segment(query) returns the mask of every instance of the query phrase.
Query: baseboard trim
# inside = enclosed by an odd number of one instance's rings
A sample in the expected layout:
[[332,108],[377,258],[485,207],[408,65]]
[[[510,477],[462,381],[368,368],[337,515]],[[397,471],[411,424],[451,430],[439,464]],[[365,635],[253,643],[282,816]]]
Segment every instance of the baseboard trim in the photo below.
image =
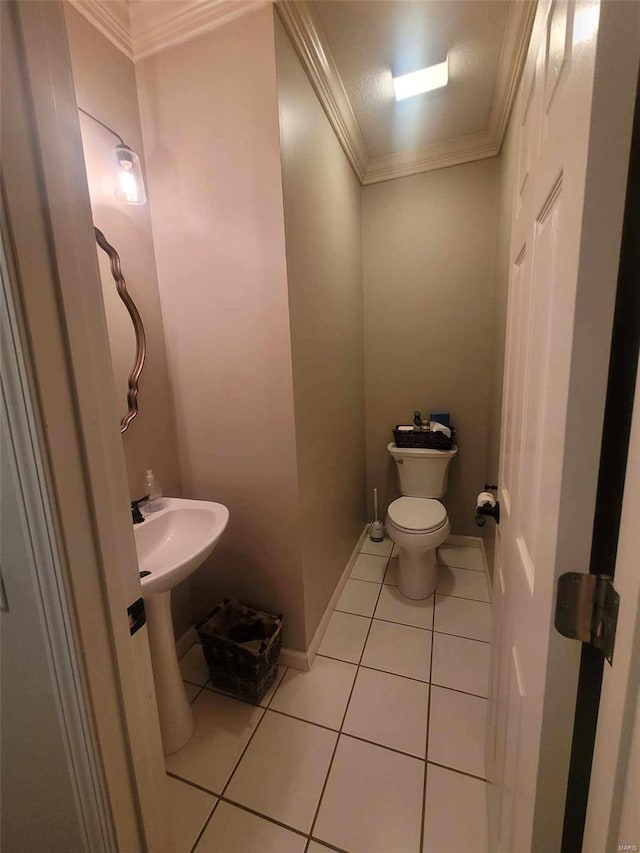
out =
[[194,626],[190,626],[176,641],[176,649],[178,658],[181,658],[197,641],[197,634]]
[[[306,652],[285,647],[281,649],[279,661],[282,666],[290,667],[302,671],[309,671],[325,633],[334,608],[341,594],[355,562],[365,541],[369,526],[368,523],[359,538],[340,578],[337,584]],[[195,628],[191,625],[176,642],[176,648],[179,659],[185,654],[197,640],[197,634]]]
[[333,611],[346,583],[366,537],[369,525],[367,524],[359,538],[330,599],[306,652],[285,648],[281,649],[280,660],[283,665],[304,671],[309,671],[312,665],[329,623]]
[[[366,538],[369,527],[368,523],[359,538],[330,599],[306,652],[285,647],[281,649],[279,661],[281,665],[306,672],[310,670],[329,623],[332,614]],[[447,539],[445,544],[475,548],[481,551],[484,565],[484,570],[491,584],[491,578],[489,573],[484,540],[480,537],[451,534]],[[182,657],[198,640],[195,628],[191,625],[176,642],[176,647],[178,658]]]
[[482,537],[477,537],[454,534],[450,534],[444,544],[445,545],[449,544],[451,545],[476,548],[483,550],[483,541]]
[[330,599],[307,650],[307,655],[309,662],[309,668],[311,667],[328,626],[332,614],[343,590],[366,538],[370,526],[366,524],[359,538],[341,576]]
[[488,563],[484,539],[481,537],[477,537],[451,534],[444,544],[473,548],[480,550],[481,552],[485,574],[488,580],[491,600],[493,602],[493,583],[491,575],[489,571]]
[[310,664],[308,654],[299,650],[291,649],[286,647],[282,647],[279,658],[279,665],[306,672],[310,670]]

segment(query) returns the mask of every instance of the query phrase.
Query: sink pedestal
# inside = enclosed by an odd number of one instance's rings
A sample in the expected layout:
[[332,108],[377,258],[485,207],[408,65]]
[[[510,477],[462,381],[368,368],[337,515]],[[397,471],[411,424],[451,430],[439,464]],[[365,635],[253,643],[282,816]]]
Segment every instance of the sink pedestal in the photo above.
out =
[[195,729],[195,720],[191,706],[187,698],[179,667],[174,638],[171,614],[171,590],[145,596],[145,607],[152,664],[164,754],[169,755],[178,751],[189,741]]

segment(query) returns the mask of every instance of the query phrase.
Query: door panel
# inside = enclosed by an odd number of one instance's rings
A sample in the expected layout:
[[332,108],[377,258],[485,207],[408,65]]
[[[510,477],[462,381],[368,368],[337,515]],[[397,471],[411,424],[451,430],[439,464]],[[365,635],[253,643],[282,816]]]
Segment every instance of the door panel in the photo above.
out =
[[[624,195],[617,171],[611,185],[607,158],[599,149],[600,90],[614,87],[619,70],[609,34],[610,15],[603,24],[598,1],[557,0],[538,5],[531,44],[513,119],[519,134],[511,238],[499,489],[502,517],[496,544],[497,580],[491,726],[488,742],[489,772],[499,806],[490,810],[492,846],[502,852],[559,851],[579,660],[579,646],[561,645],[552,632],[556,577],[566,570],[587,570],[595,503],[607,371],[598,367],[609,350],[615,293],[615,230],[620,224]],[[610,196],[599,198],[604,181]],[[600,266],[596,279],[593,257]]]

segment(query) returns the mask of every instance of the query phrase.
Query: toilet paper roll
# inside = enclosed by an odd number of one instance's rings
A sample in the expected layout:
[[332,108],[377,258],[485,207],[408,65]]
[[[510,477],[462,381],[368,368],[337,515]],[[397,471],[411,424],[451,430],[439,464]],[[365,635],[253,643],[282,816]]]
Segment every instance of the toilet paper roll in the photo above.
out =
[[478,493],[477,500],[477,507],[481,507],[488,503],[491,507],[495,507],[496,503],[495,497],[489,492],[484,492]]

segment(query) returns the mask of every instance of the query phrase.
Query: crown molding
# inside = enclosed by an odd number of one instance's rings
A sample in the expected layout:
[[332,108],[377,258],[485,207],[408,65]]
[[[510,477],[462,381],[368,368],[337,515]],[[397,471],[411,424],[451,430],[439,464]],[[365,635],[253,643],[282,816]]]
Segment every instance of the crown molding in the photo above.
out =
[[499,145],[491,133],[487,131],[480,132],[459,137],[410,150],[371,158],[368,164],[365,176],[362,184],[366,185],[471,162],[496,156],[499,152]]
[[370,158],[368,150],[330,49],[309,4],[304,0],[276,0],[276,9],[300,59],[341,146],[360,182],[364,181],[367,164]]
[[129,17],[128,4],[122,0],[113,0],[108,4],[96,0],[68,0],[71,6],[77,11],[103,35],[133,62],[134,54]]
[[232,20],[256,8],[271,4],[269,0],[171,0],[159,3],[129,2],[121,0],[67,0],[74,8],[124,54],[134,62],[174,45],[182,43]]
[[[415,149],[371,158],[369,152],[327,41],[307,0],[275,0],[276,9],[344,152],[359,181],[368,184],[487,158],[499,154],[509,121],[526,56],[538,0],[511,0],[487,127],[482,131]],[[167,0],[163,3],[127,2],[123,0],[68,0],[70,4],[130,59],[135,62],[215,28],[256,8],[272,4],[270,0]]]
[[500,151],[513,106],[526,55],[536,8],[536,0],[511,0],[487,128],[480,132],[411,150],[370,158],[368,151],[338,70],[322,31],[307,0],[275,0],[277,9],[315,91],[350,163],[361,183],[368,184],[496,156]]
[[506,133],[517,93],[519,83],[526,59],[535,17],[537,4],[536,0],[516,0],[510,4],[489,118],[489,129],[497,142],[499,152]]
[[197,4],[182,1],[156,4],[132,3],[130,7],[130,13],[133,38],[133,59],[137,61],[172,46],[185,42],[247,13],[252,10],[269,4],[267,0],[201,0]]

